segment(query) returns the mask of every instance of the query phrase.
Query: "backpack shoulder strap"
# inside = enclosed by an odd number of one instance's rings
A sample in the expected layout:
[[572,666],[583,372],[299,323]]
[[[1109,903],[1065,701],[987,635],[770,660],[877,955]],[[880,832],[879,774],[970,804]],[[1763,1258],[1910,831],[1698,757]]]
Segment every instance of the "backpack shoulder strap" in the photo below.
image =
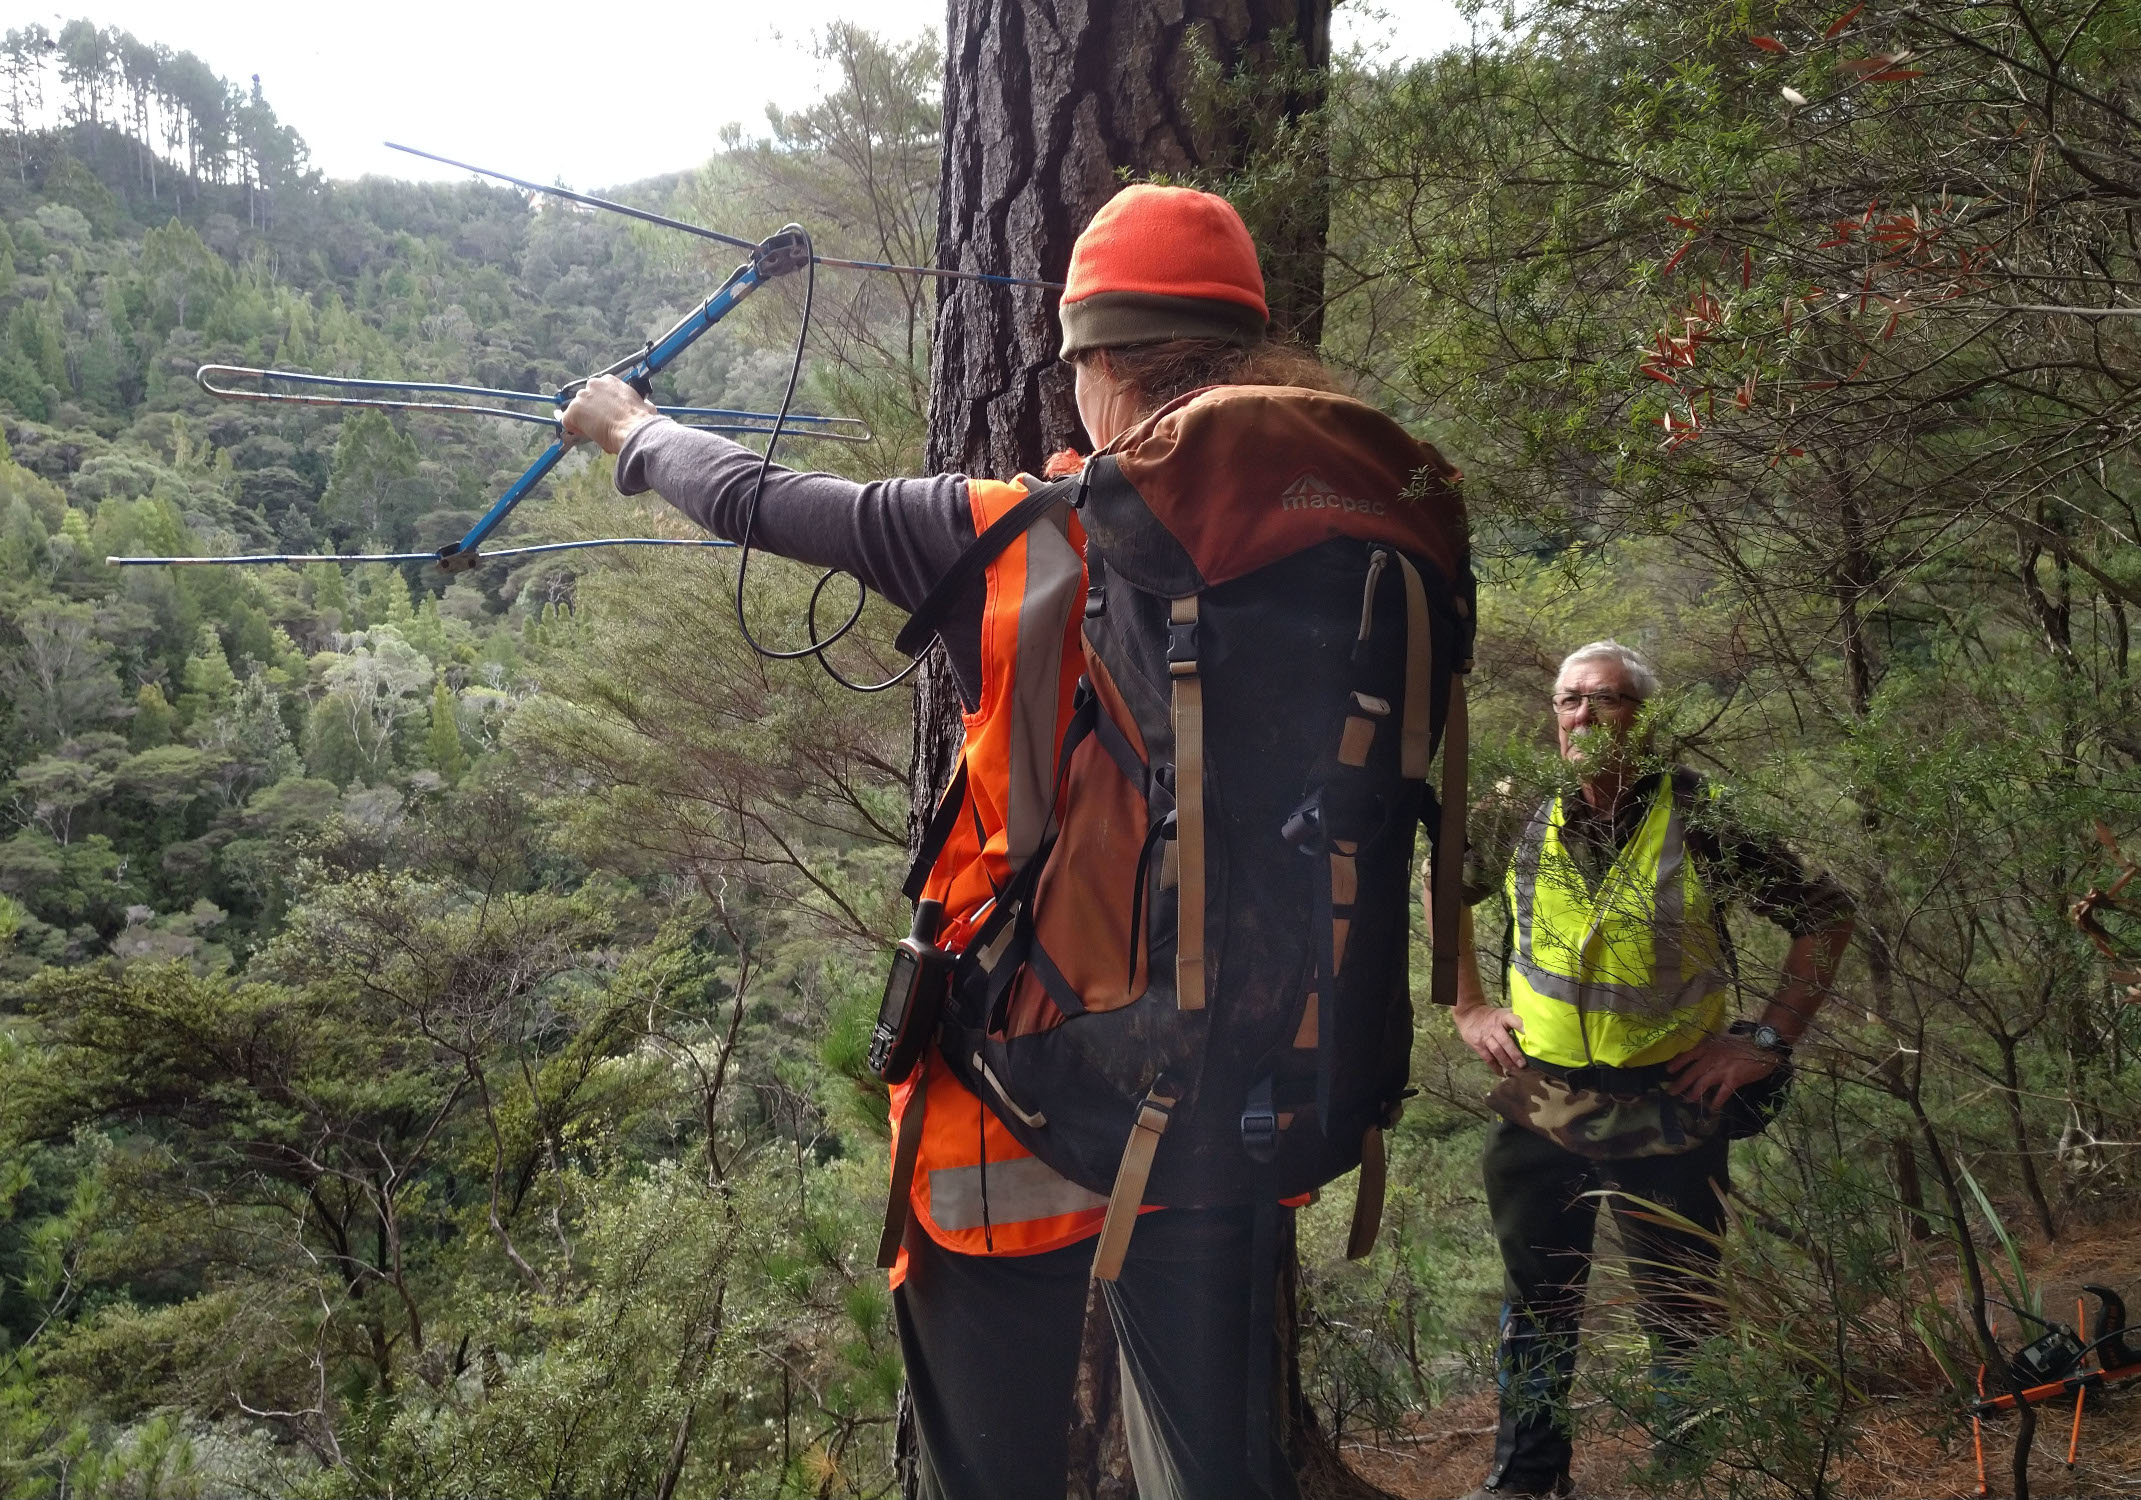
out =
[[945,848],[967,802],[968,764],[962,754],[951,779],[924,829],[901,892],[910,903],[919,901],[928,878]]
[[989,565],[1055,507],[1073,503],[1084,486],[1084,473],[1036,488],[970,542],[918,605],[895,640],[895,648],[905,656],[919,656],[929,646],[951,605],[980,581]]
[[1446,674],[1433,672],[1425,583],[1414,564],[1400,552],[1398,558],[1406,585],[1408,633],[1406,681],[1401,720],[1402,775],[1425,781],[1429,770],[1431,699],[1437,675],[1446,679],[1448,696],[1444,712],[1440,795],[1433,801],[1439,815],[1433,838],[1429,909],[1432,957],[1430,999],[1437,1006],[1455,1005],[1462,868],[1468,806],[1468,732],[1465,677],[1473,668],[1471,647],[1472,617],[1468,568],[1466,586],[1450,600],[1457,616],[1455,657]]
[[1430,998],[1433,1005],[1449,1007],[1456,1003],[1462,897],[1462,875],[1468,806],[1467,747],[1468,734],[1464,670],[1451,674],[1442,747],[1443,758],[1438,830],[1432,846],[1430,917],[1432,956]]

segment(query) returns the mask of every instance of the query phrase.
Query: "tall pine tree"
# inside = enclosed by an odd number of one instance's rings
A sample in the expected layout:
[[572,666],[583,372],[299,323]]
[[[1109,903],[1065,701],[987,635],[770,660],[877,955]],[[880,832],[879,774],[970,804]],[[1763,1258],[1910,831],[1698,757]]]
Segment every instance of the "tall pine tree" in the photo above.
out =
[[[1329,60],[1329,0],[1192,0],[1167,12],[1133,0],[1109,0],[1072,12],[1030,0],[952,0],[947,33],[937,265],[1061,281],[1077,234],[1129,174],[1219,182],[1243,170],[1276,126],[1299,125],[1320,103],[1320,77]],[[1047,453],[1084,444],[1052,293],[976,282],[944,282],[939,287],[926,458],[930,471],[1000,476],[1039,471]],[[1118,1364],[1112,1328],[1096,1296],[1089,1306],[1068,1488],[1073,1497],[1134,1495],[1122,1430]],[[1328,197],[1319,187],[1251,220],[1265,258],[1275,324],[1282,336],[1318,338]],[[923,669],[915,713],[912,828],[916,836],[950,776],[961,734],[957,689],[939,653]],[[1325,1495],[1380,1493],[1352,1477],[1304,1420],[1296,1463],[1315,1472],[1314,1490]],[[1226,106],[1245,95],[1268,100],[1267,114]],[[1299,1330],[1289,1324],[1289,1367]]]

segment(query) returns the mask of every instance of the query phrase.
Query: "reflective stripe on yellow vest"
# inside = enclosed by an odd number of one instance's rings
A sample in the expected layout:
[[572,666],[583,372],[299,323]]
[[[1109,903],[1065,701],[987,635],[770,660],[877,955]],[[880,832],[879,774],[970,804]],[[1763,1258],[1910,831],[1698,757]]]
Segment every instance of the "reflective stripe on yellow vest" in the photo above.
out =
[[1563,800],[1555,796],[1533,814],[1510,867],[1505,891],[1512,922],[1507,979],[1508,1003],[1523,1022],[1522,1045],[1527,1055],[1556,1066],[1643,1066],[1669,1059],[1722,1028],[1726,1018],[1725,974],[1712,901],[1692,860],[1686,858],[1685,821],[1694,793],[1678,788],[1671,776],[1661,778],[1641,825],[1593,893],[1565,844]]

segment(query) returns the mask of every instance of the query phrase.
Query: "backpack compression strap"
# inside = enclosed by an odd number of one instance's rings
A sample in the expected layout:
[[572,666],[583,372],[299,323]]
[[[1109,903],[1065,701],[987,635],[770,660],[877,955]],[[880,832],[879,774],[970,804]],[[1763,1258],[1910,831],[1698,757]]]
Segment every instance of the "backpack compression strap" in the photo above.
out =
[[1114,1183],[1092,1268],[1094,1280],[1113,1281],[1119,1277],[1133,1229],[1139,1214],[1159,1143],[1170,1121],[1172,1108],[1181,1101],[1181,1089],[1165,1074],[1153,1085],[1142,1102]]
[[1387,1171],[1383,1124],[1379,1122],[1369,1126],[1363,1133],[1353,1215],[1350,1223],[1346,1255],[1349,1260],[1363,1260],[1371,1253],[1377,1239],[1386,1196]]
[[1171,601],[1168,659],[1172,688],[1176,814],[1178,930],[1176,944],[1176,989],[1179,1010],[1201,1010],[1205,1003],[1205,849],[1203,711],[1201,680],[1198,675],[1198,595],[1192,594]]

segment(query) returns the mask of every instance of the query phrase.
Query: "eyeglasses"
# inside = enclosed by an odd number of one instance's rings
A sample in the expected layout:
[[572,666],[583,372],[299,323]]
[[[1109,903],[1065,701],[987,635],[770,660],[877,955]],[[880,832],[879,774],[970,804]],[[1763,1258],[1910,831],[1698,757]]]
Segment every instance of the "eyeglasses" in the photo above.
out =
[[1550,701],[1558,713],[1567,715],[1577,713],[1588,700],[1594,711],[1610,712],[1625,706],[1633,706],[1642,703],[1641,698],[1611,690],[1602,690],[1591,692],[1568,692],[1555,694]]

